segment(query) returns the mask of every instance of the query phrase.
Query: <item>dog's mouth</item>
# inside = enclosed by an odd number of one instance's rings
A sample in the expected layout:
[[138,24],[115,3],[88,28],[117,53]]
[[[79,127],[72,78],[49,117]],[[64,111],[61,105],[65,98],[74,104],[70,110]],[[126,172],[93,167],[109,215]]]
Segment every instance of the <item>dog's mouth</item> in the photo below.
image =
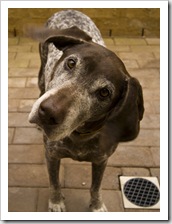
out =
[[80,135],[87,135],[95,133],[99,131],[102,127],[104,123],[105,119],[104,117],[100,119],[95,121],[89,121],[85,122],[80,126],[76,129],[75,129],[74,133]]
[[91,136],[99,132],[104,124],[105,118],[101,118],[101,119],[94,121],[87,121],[83,123],[78,127],[69,133],[66,132],[66,128],[61,127],[59,132],[58,127],[58,125],[40,125],[41,128],[44,133],[50,141],[57,141],[66,137],[68,137],[72,134],[74,134],[76,136],[80,136],[84,137],[85,136]]

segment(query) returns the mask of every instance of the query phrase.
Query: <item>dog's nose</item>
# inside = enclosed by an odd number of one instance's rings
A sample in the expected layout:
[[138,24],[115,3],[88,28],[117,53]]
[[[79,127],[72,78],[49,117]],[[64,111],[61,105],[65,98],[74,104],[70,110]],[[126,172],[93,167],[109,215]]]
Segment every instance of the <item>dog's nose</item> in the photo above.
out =
[[65,113],[65,109],[62,104],[55,101],[51,98],[48,98],[41,103],[38,111],[38,115],[40,120],[42,124],[49,125],[56,125],[61,124],[64,119]]

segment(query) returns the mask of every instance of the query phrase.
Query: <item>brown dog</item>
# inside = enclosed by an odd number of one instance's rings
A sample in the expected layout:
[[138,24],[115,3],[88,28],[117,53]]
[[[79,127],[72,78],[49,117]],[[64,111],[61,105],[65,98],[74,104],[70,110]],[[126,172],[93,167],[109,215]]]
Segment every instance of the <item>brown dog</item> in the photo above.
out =
[[41,92],[41,96],[35,103],[29,116],[29,122],[38,124],[42,129],[44,133],[44,140],[46,151],[46,156],[50,182],[50,190],[49,211],[58,212],[65,211],[64,198],[61,192],[59,177],[60,158],[70,157],[75,160],[92,162],[92,174],[91,197],[90,207],[92,211],[98,211],[103,212],[107,211],[101,197],[100,190],[101,182],[108,158],[115,150],[119,142],[123,142],[132,140],[138,136],[140,120],[142,119],[144,110],[143,104],[142,89],[138,81],[129,75],[122,61],[111,51],[106,48],[99,31],[91,19],[79,12],[72,10],[67,10],[54,14],[48,21],[45,28],[39,29],[30,29],[28,32],[30,36],[40,41],[40,48],[41,66],[39,74],[39,87]]

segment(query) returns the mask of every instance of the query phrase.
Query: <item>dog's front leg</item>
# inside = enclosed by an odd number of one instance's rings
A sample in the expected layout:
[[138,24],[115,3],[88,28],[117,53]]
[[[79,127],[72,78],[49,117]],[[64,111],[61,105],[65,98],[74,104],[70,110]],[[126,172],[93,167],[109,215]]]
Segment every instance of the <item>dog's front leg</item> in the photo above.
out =
[[99,164],[92,163],[92,183],[90,191],[91,195],[91,202],[90,207],[93,212],[107,212],[107,209],[102,200],[101,194],[100,192],[101,182],[103,177],[104,171],[106,167],[107,161],[105,161]]
[[65,212],[66,210],[64,202],[64,197],[61,192],[61,187],[59,179],[60,161],[60,160],[50,158],[48,157],[50,156],[46,155],[47,162],[47,166],[49,175],[50,187],[50,188],[49,207],[48,208],[49,212]]

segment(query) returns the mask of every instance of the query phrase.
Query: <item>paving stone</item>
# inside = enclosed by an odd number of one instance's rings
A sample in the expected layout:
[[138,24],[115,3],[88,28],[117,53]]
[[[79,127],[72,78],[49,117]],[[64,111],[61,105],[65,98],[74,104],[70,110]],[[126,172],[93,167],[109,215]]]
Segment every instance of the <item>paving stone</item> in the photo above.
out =
[[38,163],[45,163],[44,146],[42,145],[9,145],[8,150],[8,162],[11,163],[27,163],[31,164]]
[[38,74],[39,70],[35,68],[9,68],[9,77],[38,77]]
[[120,144],[114,153],[109,159],[108,161],[108,165],[110,165],[120,167],[154,167],[154,162],[150,149],[147,147],[139,147],[125,146],[121,144]]
[[[102,195],[105,205],[106,205],[109,212],[123,212],[124,210],[123,206],[122,197],[121,191],[106,190],[102,190]],[[115,221],[115,218],[114,219]]]
[[159,114],[160,112],[160,101],[156,100],[152,101],[148,101],[144,102],[145,112],[155,114]]
[[91,184],[91,166],[89,165],[82,165],[82,162],[81,165],[77,164],[78,165],[65,165],[65,188],[90,188]]
[[154,55],[156,59],[160,60],[160,52],[153,52]]
[[160,39],[158,38],[145,38],[146,42],[150,45],[160,45]]
[[[31,163],[33,164],[25,163],[26,164],[22,163],[18,163],[13,164],[11,163],[9,164],[8,173],[8,182],[9,186],[17,187],[21,186],[22,187],[49,187],[49,178],[46,163],[42,164],[37,164]],[[59,177],[60,177],[61,186],[64,187],[64,168],[61,164]]]
[[27,60],[24,58],[22,59],[20,59],[10,60],[8,64],[9,68],[19,68],[17,67],[21,68],[25,68],[28,67],[29,63],[29,60]]
[[[135,140],[129,142],[123,143],[122,143],[123,145],[142,146],[159,146],[160,144],[160,133],[159,129],[141,129],[138,136]],[[142,128],[142,124],[141,122],[141,126]]]
[[13,60],[14,60],[16,56],[16,52],[9,52],[8,55],[8,61]]
[[[63,190],[66,200],[66,205],[67,211],[72,212],[86,212],[90,211],[89,206],[90,199],[90,195],[88,190],[76,189],[65,189]],[[121,193],[120,191],[106,190],[102,190],[102,197],[105,204],[109,212],[122,212],[123,210],[122,200]]]
[[148,52],[145,51],[141,52],[119,52],[119,57],[123,60],[129,60],[127,59],[133,60],[137,60],[138,65],[139,63],[140,68],[146,68],[146,65],[150,65],[148,63],[155,61],[157,61],[154,56],[152,52]]
[[16,56],[16,60],[17,58],[18,60],[24,58],[27,60],[31,59],[34,60],[40,60],[39,54],[38,53],[30,52],[18,52]]
[[[82,165],[82,162],[81,165],[65,165],[65,187],[68,188],[85,188],[89,189],[91,185],[91,166],[86,165]],[[118,176],[121,175],[121,169],[112,167],[107,167],[105,171],[102,183],[102,189],[119,189],[119,185]]]
[[123,211],[127,212],[160,212],[160,209],[130,209],[128,208]]
[[[68,212],[88,212],[91,210],[89,209],[90,195],[89,190],[81,189],[71,189],[73,188],[68,189],[64,188],[66,189],[62,189],[62,191],[65,197],[65,202],[66,208]],[[120,212],[124,211],[122,203],[121,191],[103,190],[102,191],[103,200],[107,207],[109,212]],[[48,204],[49,192],[47,188],[41,188],[39,189],[38,208],[37,212],[44,212],[48,211]]]
[[15,144],[42,144],[43,142],[42,132],[36,128],[16,128],[16,129],[13,142]]
[[19,45],[15,45],[13,46],[8,46],[8,52],[30,52],[31,50],[31,46],[27,45],[23,46]]
[[120,168],[112,167],[106,167],[106,169],[103,177],[102,184],[102,189],[110,190],[109,189],[119,190],[120,186],[119,188],[119,176],[122,175],[122,172]]
[[9,78],[8,81],[8,86],[11,87],[20,87],[18,88],[22,87],[25,87],[26,83],[26,78]]
[[27,80],[26,87],[37,87],[38,85],[38,78],[36,77],[34,78],[28,78]]
[[82,165],[80,164],[85,165],[86,165],[90,166],[90,162],[87,162],[83,161],[82,163],[76,160],[74,160],[70,158],[63,158],[61,161],[61,163],[65,165],[66,164],[70,164],[68,165],[72,164],[79,165],[77,164]]
[[22,37],[20,38],[19,39],[19,45],[20,45],[24,47],[26,45],[34,45],[32,44],[36,43],[36,41],[30,38]]
[[114,46],[114,42],[112,38],[104,38],[105,45],[108,47]]
[[8,128],[8,143],[12,143],[13,138],[14,134],[15,128]]
[[38,193],[38,189],[34,188],[23,188],[15,187],[11,187],[9,188],[8,197],[8,212],[36,212],[36,208]]
[[48,208],[49,192],[49,188],[39,188],[38,191],[38,195],[37,208],[37,212],[48,212]]
[[120,45],[116,45],[114,46],[110,46],[110,50],[116,53],[119,52],[130,52],[131,50],[130,51],[130,46],[125,46],[127,45],[124,46]]
[[160,148],[158,147],[151,147],[150,150],[152,154],[155,166],[160,166]]
[[39,89],[37,88],[9,88],[8,90],[9,98],[14,99],[37,99],[40,93]]
[[11,112],[16,112],[18,110],[19,102],[21,100],[15,99],[9,99],[8,102],[8,111]]
[[29,67],[32,68],[40,68],[41,64],[40,59],[35,59],[37,60],[31,59],[30,58]]
[[20,100],[19,103],[18,111],[25,112],[30,112],[33,105],[36,100],[37,99],[33,100],[29,100],[25,99],[26,100]]
[[146,58],[138,59],[137,58],[137,62],[140,68],[151,68],[149,69],[156,68],[160,68],[160,60],[155,59],[151,59],[144,57]]
[[[143,77],[139,78],[139,81],[143,89],[144,88],[148,88],[153,89],[161,87],[160,86],[160,79],[158,78],[157,80],[156,77],[149,77],[148,79],[144,78],[146,77],[142,78]],[[152,69],[152,66],[151,67]]]
[[159,90],[160,82],[160,74],[159,69],[153,68],[155,69],[150,68],[148,69],[128,69],[128,71],[131,75],[139,80],[143,88],[147,88],[151,89],[154,88],[158,88]]
[[37,42],[32,44],[31,52],[33,52],[38,53],[39,56],[39,42],[38,44]]
[[90,211],[89,208],[90,197],[89,190],[79,189],[63,189],[63,191],[65,196],[65,200],[66,208],[68,212],[88,212]]
[[146,58],[141,60],[138,59],[137,61],[140,67],[143,68],[160,68],[160,61],[156,59],[150,60]]
[[38,195],[37,208],[37,212],[48,212],[48,208],[49,192],[49,188],[39,188],[38,191]]
[[8,175],[8,180],[9,186],[22,187],[38,187],[43,186],[41,187],[46,187],[49,185],[48,176],[46,165],[28,164],[9,164]]
[[160,52],[160,46],[159,45],[155,46],[151,46],[147,45],[148,46],[131,46],[131,50],[134,52]]
[[145,112],[142,122],[142,128],[146,128],[144,129],[148,128],[155,129],[159,129],[160,127],[160,115],[158,114],[149,114]]
[[9,113],[8,116],[8,121],[9,127],[28,127],[35,126],[34,124],[30,124],[28,120],[28,118],[29,114],[27,113],[17,113],[13,112],[15,113]]
[[137,69],[130,69],[128,70],[131,75],[139,79],[142,78],[148,79],[151,78],[155,77],[153,78],[158,79],[160,78],[160,73],[159,69],[151,68],[147,68],[149,69],[145,68],[139,69],[141,68]]
[[123,168],[122,169],[122,175],[125,176],[150,176],[149,170],[145,168],[139,168],[141,167],[133,168],[129,167],[125,167]]
[[18,37],[14,37],[10,38],[9,36],[8,41],[8,45],[17,45],[19,42],[19,38]]
[[116,45],[130,45],[128,46],[133,45],[140,45],[138,46],[143,45],[147,45],[146,41],[144,40],[146,39],[140,38],[141,39],[137,38],[120,38],[116,37],[118,38],[114,38],[114,41]]
[[160,84],[160,74],[159,69],[153,69],[151,68],[147,69],[143,68],[145,69],[130,69],[128,70],[130,74],[134,77],[138,79],[141,84],[143,88],[148,88],[152,89],[153,88],[158,88],[159,90]]
[[[89,190],[79,189],[62,189],[62,193],[64,194],[65,198],[65,202],[66,208],[68,212],[88,212],[89,210],[88,206],[89,206],[90,195],[89,194]],[[39,190],[38,207],[37,211],[40,212],[46,212],[48,211],[48,207],[49,191],[47,188],[43,189],[44,188],[40,189]]]
[[150,168],[151,177],[152,176],[157,177],[160,184],[160,168]]
[[160,93],[159,89],[145,89],[147,88],[143,89],[144,102],[145,101],[159,100],[160,98]]
[[130,68],[139,68],[138,64],[136,60],[124,59],[123,62],[127,69],[128,70]]

